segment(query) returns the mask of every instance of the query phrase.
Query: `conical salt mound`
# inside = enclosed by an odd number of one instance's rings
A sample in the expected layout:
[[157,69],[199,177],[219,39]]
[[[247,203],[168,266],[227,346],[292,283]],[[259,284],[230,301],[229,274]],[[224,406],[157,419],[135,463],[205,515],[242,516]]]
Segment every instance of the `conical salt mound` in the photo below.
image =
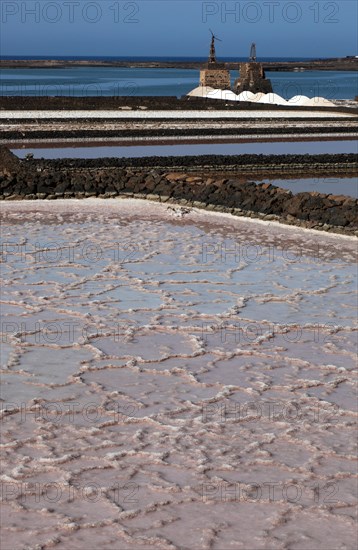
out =
[[287,101],[276,93],[265,94],[261,92],[254,94],[250,91],[244,91],[237,95],[233,92],[234,91],[217,89],[207,86],[198,86],[186,95],[190,97],[200,97],[212,99],[231,101],[254,102],[257,104],[267,104],[288,106],[295,107],[301,106],[314,107],[334,107],[335,104],[323,97],[314,97],[310,99],[306,96],[302,95],[296,95]]
[[212,99],[220,100],[224,99],[222,95],[223,90],[214,89],[210,91],[209,91],[206,96],[207,98]]
[[229,90],[223,90],[223,98],[227,100],[236,101],[238,100],[238,97],[233,91]]
[[212,87],[204,86],[199,86],[187,94],[187,96],[194,97],[207,97],[207,94],[212,91],[213,91],[213,88]]
[[297,95],[288,100],[288,103],[293,105],[300,106],[304,105],[310,99],[306,96],[302,95]]
[[237,96],[237,100],[240,101],[252,101],[252,99],[254,96],[254,94],[250,91],[243,91]]
[[259,103],[270,104],[283,105],[287,105],[288,102],[283,98],[277,94],[273,93],[269,93],[259,100]]
[[257,94],[254,94],[250,100],[250,101],[254,102],[258,102],[266,95],[262,92],[258,92]]
[[214,89],[208,93],[206,97],[207,97],[211,99],[228,100],[234,101],[238,100],[236,94],[230,90],[228,90]]
[[314,97],[303,104],[306,106],[327,107],[332,107],[336,106],[331,102],[325,98],[321,97]]

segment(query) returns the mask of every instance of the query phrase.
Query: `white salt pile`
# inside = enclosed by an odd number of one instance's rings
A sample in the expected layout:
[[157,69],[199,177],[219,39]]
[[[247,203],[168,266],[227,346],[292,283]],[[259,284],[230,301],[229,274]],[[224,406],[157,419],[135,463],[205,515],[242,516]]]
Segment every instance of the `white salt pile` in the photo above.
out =
[[207,94],[214,90],[212,87],[206,86],[198,86],[198,87],[194,89],[190,92],[187,95],[191,97],[207,97]]
[[310,99],[306,96],[302,95],[297,95],[295,96],[289,100],[288,99],[288,103],[297,106],[301,106],[305,104]]
[[270,94],[265,94],[258,102],[258,103],[267,104],[286,105],[289,103],[283,98],[277,94],[273,93],[268,93]]
[[255,96],[251,91],[242,91],[237,97],[237,101],[252,101]]
[[328,107],[335,106],[334,103],[333,103],[327,99],[322,97],[315,97],[311,99],[304,103],[305,106],[317,106]]
[[266,95],[262,92],[260,92],[258,93],[253,95],[251,99],[249,100],[252,102],[258,102]]
[[237,96],[233,91],[229,90],[222,90],[214,89],[208,93],[207,97],[211,99],[217,99],[224,100],[237,101]]
[[309,97],[302,95],[297,95],[288,100],[275,93],[265,94],[261,92],[254,94],[250,91],[244,91],[237,95],[233,91],[229,90],[214,89],[210,87],[199,86],[186,95],[193,97],[205,97],[211,99],[236,101],[239,102],[253,102],[261,104],[266,104],[298,107],[302,106],[313,107],[335,107],[334,103],[323,97],[314,97],[310,99]]

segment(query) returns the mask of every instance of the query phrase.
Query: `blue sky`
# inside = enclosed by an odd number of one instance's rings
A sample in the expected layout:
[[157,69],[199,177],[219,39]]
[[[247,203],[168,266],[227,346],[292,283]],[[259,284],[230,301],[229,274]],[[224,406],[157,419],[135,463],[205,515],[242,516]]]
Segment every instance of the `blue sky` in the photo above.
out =
[[278,0],[205,1],[197,0],[95,0],[0,0],[0,55],[68,55],[100,56],[105,55],[132,56],[207,56],[210,39],[209,27],[223,40],[217,44],[218,57],[242,57],[248,55],[251,43],[257,42],[258,57],[280,56],[295,57],[321,57],[357,55],[357,0],[339,0],[332,2],[325,0],[302,0],[298,1]]

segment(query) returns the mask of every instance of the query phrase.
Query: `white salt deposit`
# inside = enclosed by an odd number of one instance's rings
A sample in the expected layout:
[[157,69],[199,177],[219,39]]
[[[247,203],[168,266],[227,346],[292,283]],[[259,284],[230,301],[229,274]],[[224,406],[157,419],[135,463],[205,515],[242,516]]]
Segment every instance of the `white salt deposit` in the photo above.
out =
[[72,550],[88,548],[139,550],[218,549],[349,550],[356,548],[356,381],[356,311],[354,300],[357,249],[354,240],[272,223],[236,218],[192,209],[180,219],[166,204],[141,201],[88,199],[51,201],[6,201],[2,209],[2,232],[7,241],[2,267],[7,281],[2,286],[2,460],[2,548]]
[[243,91],[238,95],[236,96],[238,101],[252,101],[252,99],[256,96],[250,91]]
[[207,97],[211,99],[228,100],[233,101],[237,101],[237,96],[233,91],[229,90],[224,90],[214,89],[207,94]]
[[215,89],[209,86],[198,86],[198,87],[194,89],[190,92],[187,95],[191,97],[207,97],[207,94],[213,91]]
[[277,94],[273,93],[271,93],[263,96],[259,101],[259,103],[267,104],[286,105],[289,103],[283,98]]
[[260,102],[260,100],[266,95],[262,92],[260,92],[256,94],[253,94],[250,100],[250,101],[255,102]]
[[288,100],[275,93],[265,94],[261,92],[254,94],[250,91],[244,91],[237,95],[232,91],[216,89],[202,86],[195,89],[187,94],[189,96],[196,96],[205,97],[212,99],[251,102],[276,105],[300,107],[301,106],[324,107],[335,107],[334,103],[325,98],[321,97],[308,98],[307,96],[301,95],[297,95]]
[[293,105],[296,106],[301,106],[305,104],[310,99],[306,96],[302,95],[297,95],[288,100],[288,103]]
[[304,106],[310,106],[329,107],[333,106],[334,107],[335,105],[327,99],[322,97],[315,97],[311,99],[304,103]]
[[[138,110],[119,111],[111,110],[72,110],[48,111],[44,110],[22,111],[0,111],[0,120],[7,119],[65,120],[68,119],[114,119],[118,120],[125,119],[137,120],[176,119],[208,119],[213,120],[229,118],[251,118],[255,117],[266,118],[277,118],[284,119],[293,117],[308,118],[312,117],[317,118],[326,118],[328,113],[313,111],[303,111],[292,104],[292,110],[288,111],[262,110],[249,111],[240,109],[227,111],[223,110],[208,111],[204,110],[158,110],[154,111],[150,110],[146,111]],[[355,115],[348,113],[332,112],[328,116],[338,118],[347,118]]]

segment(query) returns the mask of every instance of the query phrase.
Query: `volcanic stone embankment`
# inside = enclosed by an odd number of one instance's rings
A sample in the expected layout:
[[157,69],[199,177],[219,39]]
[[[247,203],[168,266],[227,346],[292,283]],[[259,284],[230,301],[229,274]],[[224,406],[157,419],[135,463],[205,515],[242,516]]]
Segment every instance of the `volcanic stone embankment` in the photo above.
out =
[[312,228],[358,236],[358,200],[349,197],[306,192],[293,195],[290,191],[268,184],[256,184],[246,177],[269,174],[281,175],[288,171],[292,174],[309,173],[340,173],[344,170],[357,173],[357,163],[355,155],[324,155],[310,156],[288,155],[282,156],[242,155],[238,157],[217,156],[197,157],[152,157],[136,159],[72,159],[50,160],[20,160],[5,147],[0,147],[0,199],[10,200],[33,199],[82,198],[92,197],[111,198],[119,196],[145,198],[162,202],[179,204],[186,207],[196,207],[231,213],[240,216],[249,216]]
[[[220,101],[203,97],[192,97],[184,96],[180,98],[173,96],[132,96],[105,97],[101,96],[93,97],[78,97],[58,96],[54,97],[18,96],[0,96],[0,109],[7,111],[58,110],[129,110],[157,110],[161,111],[184,110],[229,110],[237,111],[238,109],[253,110],[253,117],[258,108],[257,104],[250,102],[240,102],[240,107],[236,101]],[[337,105],[337,108],[299,106],[301,112],[309,111],[326,112],[328,116],[333,112],[341,112],[353,115],[358,115],[358,106],[351,108]],[[261,103],[259,107],[260,111],[292,111],[292,107]]]

